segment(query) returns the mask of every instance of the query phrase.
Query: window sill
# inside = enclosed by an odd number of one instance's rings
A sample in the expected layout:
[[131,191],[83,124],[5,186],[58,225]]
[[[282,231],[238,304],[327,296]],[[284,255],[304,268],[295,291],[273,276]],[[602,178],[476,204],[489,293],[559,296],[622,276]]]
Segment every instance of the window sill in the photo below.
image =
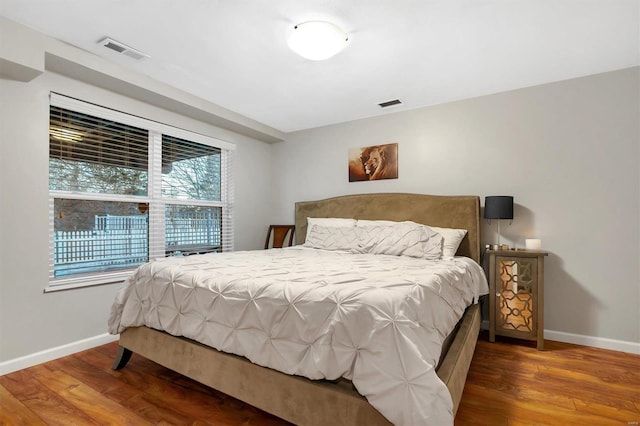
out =
[[113,273],[101,274],[96,276],[54,279],[50,281],[48,286],[44,289],[44,293],[47,293],[82,288],[112,284],[121,284],[132,273],[134,269]]

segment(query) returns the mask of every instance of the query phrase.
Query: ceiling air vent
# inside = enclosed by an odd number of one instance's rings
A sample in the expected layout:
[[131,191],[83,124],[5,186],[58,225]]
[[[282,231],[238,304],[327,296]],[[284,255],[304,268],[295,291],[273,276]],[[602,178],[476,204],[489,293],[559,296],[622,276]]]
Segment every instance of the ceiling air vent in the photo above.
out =
[[138,60],[145,58],[149,58],[150,56],[138,50],[110,38],[107,37],[98,42],[102,45],[116,52],[120,53]]
[[395,100],[392,100],[384,102],[378,104],[381,108],[385,108],[401,104],[403,103],[398,99],[393,99]]

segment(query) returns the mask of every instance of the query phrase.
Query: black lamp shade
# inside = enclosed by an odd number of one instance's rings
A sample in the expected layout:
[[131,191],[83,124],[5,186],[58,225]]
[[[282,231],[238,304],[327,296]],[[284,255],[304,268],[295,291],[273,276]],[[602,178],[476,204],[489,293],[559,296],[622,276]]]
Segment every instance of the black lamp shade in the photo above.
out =
[[513,219],[513,196],[487,196],[485,199],[484,218],[489,219]]

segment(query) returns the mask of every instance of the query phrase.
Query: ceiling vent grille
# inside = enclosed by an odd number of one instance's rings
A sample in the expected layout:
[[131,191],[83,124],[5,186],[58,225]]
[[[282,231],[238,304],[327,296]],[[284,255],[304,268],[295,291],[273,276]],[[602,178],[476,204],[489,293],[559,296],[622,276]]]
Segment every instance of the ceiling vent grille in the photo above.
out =
[[99,44],[114,51],[125,55],[138,60],[145,58],[149,58],[150,56],[140,51],[108,37],[107,37],[99,41]]
[[395,99],[393,100],[392,100],[384,102],[378,104],[381,108],[385,108],[398,105],[403,103],[399,99]]

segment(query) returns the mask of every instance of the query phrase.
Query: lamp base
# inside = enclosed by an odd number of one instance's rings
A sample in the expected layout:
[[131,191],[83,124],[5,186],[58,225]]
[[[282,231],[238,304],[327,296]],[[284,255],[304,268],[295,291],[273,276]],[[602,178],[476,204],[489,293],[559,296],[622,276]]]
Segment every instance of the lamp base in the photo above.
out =
[[510,250],[510,246],[507,244],[491,244],[490,246],[489,244],[489,249],[494,250],[492,251],[505,250]]

